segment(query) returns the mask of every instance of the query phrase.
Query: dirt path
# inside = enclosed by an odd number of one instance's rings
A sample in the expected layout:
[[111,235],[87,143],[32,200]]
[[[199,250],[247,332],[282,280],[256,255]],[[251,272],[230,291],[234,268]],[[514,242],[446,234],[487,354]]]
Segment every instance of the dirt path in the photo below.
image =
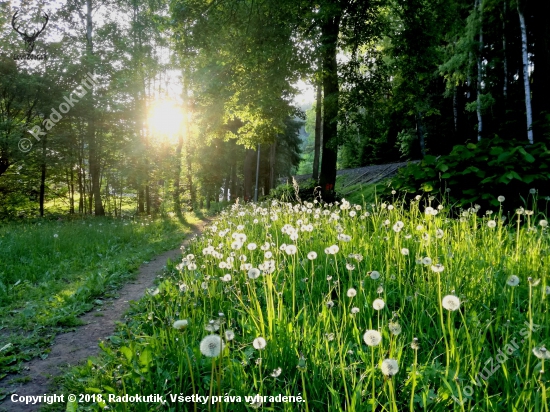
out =
[[[157,274],[161,272],[166,263],[167,259],[175,260],[181,258],[181,250],[178,248],[164,253],[153,258],[139,269],[136,279],[122,287],[119,291],[119,297],[110,301],[106,300],[100,311],[92,310],[79,318],[85,323],[74,331],[61,334],[56,337],[50,353],[46,359],[35,358],[24,366],[25,371],[11,378],[6,378],[6,382],[2,382],[2,386],[9,394],[14,393],[20,396],[35,396],[56,393],[49,390],[53,378],[60,374],[60,367],[73,366],[86,359],[99,353],[98,341],[103,340],[112,335],[115,330],[115,322],[121,320],[124,314],[129,308],[129,302],[138,300],[143,296],[146,289],[152,286]],[[27,405],[10,401],[11,395],[8,395],[0,405],[0,412],[38,411],[40,405]],[[185,246],[193,235],[199,233],[210,220],[206,219],[194,227],[183,243]],[[28,381],[21,384],[22,379]]]

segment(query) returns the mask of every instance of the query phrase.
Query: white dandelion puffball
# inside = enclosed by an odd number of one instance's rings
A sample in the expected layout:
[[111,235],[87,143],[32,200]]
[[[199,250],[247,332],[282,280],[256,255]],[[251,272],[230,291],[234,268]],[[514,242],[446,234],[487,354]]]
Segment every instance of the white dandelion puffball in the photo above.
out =
[[288,245],[285,250],[288,255],[292,255],[296,254],[297,250],[296,246],[292,245]]
[[381,367],[381,369],[382,373],[386,376],[391,376],[389,377],[396,375],[399,370],[398,364],[396,360],[394,359],[386,359],[382,362]]
[[207,336],[201,341],[200,346],[200,350],[203,355],[207,357],[215,357],[219,355],[223,349],[224,345],[223,341],[220,336],[215,334],[212,334]]
[[378,298],[373,301],[373,308],[376,310],[380,310],[384,308],[385,304],[383,300]]
[[230,341],[234,339],[235,335],[234,331],[230,329],[227,329],[224,334],[227,341]]
[[432,259],[429,257],[425,257],[422,259],[422,263],[425,265],[431,265],[432,263]]
[[357,307],[353,307],[351,310],[351,314],[355,314],[359,313],[360,309]]
[[539,225],[544,228],[546,228],[548,225],[548,221],[546,220],[540,220]]
[[368,272],[368,274],[369,275],[371,279],[375,280],[379,278],[380,277],[380,273],[377,271],[372,271]]
[[54,238],[58,238],[58,234],[54,234],[53,236]]
[[333,245],[329,247],[330,253],[331,254],[335,254],[339,251],[339,247],[337,245]]
[[496,226],[497,225],[495,220],[489,220],[487,224],[488,227],[491,228],[495,228]]
[[405,256],[409,255],[409,249],[405,248],[402,248],[401,250],[401,254]]
[[225,282],[229,282],[231,279],[232,278],[230,274],[227,274],[222,277],[220,279]]
[[259,337],[253,340],[253,347],[258,350],[263,350],[266,346],[266,341],[263,337]]
[[399,335],[401,333],[402,329],[398,322],[389,322],[389,324],[388,326],[391,333],[395,335]]
[[308,253],[307,258],[310,260],[315,260],[317,257],[317,253],[313,251],[312,251]]
[[275,378],[276,378],[281,375],[282,369],[280,367],[278,368],[273,370],[273,372],[269,375],[271,376]]
[[186,328],[188,325],[188,320],[184,319],[182,320],[178,320],[173,323],[173,328],[178,330],[182,330]]
[[518,276],[514,275],[510,275],[506,281],[507,285],[514,287],[518,285],[520,282],[520,280]]
[[460,308],[460,299],[457,297],[453,295],[446,295],[442,300],[442,306],[446,309],[450,311],[454,311]]
[[247,246],[248,250],[252,251],[256,249],[257,247],[258,246],[254,243],[249,243]]
[[382,339],[382,336],[378,331],[374,330],[367,330],[365,334],[364,333],[363,338],[365,342],[368,346],[375,346],[379,345]]
[[439,264],[433,265],[431,266],[431,270],[434,272],[439,273],[443,271],[444,270],[444,266],[443,265],[438,263]]
[[248,277],[251,279],[257,279],[260,275],[260,270],[256,268],[251,268],[248,272]]
[[356,296],[357,292],[354,288],[349,288],[347,292],[347,296],[351,298]]
[[534,347],[532,351],[535,356],[540,359],[550,359],[550,352],[543,346],[541,347]]
[[505,198],[504,196],[498,196],[497,200],[501,203],[504,202]]

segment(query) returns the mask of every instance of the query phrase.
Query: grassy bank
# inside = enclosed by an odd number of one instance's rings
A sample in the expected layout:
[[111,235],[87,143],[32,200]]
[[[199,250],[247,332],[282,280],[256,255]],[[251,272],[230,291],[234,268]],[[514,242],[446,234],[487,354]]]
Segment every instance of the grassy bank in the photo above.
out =
[[[104,218],[88,218],[71,221],[65,220],[54,221],[36,220],[31,222],[9,223],[0,225],[0,331],[0,380],[11,372],[17,372],[25,361],[37,356],[48,357],[48,348],[56,333],[80,324],[79,315],[103,303],[102,299],[115,296],[118,287],[133,276],[134,272],[142,263],[160,252],[177,247],[190,230],[188,225],[175,218],[158,219],[140,218],[127,220]],[[189,215],[187,223],[197,223],[198,217]]]
[[[176,411],[243,411],[255,408],[290,411],[487,411],[548,411],[548,362],[543,347],[550,343],[548,306],[550,289],[548,276],[550,237],[544,216],[523,212],[506,221],[497,208],[492,213],[474,209],[462,211],[461,219],[450,219],[448,209],[430,209],[428,202],[414,201],[409,208],[384,204],[355,206],[347,203],[322,208],[319,204],[270,204],[235,207],[228,211],[184,252],[184,260],[171,268],[156,290],[134,307],[129,320],[103,348],[102,356],[72,370],[63,378],[64,393],[101,394],[104,400],[79,404],[79,410],[148,411],[158,409]],[[108,396],[163,394],[169,406],[152,403],[109,403]],[[195,394],[217,401],[201,404],[185,399]],[[276,399],[278,394],[291,397],[286,402]],[[258,394],[268,398],[251,398]]]

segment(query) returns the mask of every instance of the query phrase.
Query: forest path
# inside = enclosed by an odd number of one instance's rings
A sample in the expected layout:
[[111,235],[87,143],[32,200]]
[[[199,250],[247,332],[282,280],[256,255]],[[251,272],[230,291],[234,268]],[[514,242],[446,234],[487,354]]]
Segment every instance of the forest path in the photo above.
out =
[[[181,258],[181,247],[163,253],[154,257],[147,263],[141,266],[135,279],[118,290],[118,297],[114,299],[104,299],[104,305],[98,310],[93,310],[81,316],[84,325],[78,327],[73,331],[57,335],[49,353],[45,359],[35,358],[24,365],[24,371],[12,377],[7,377],[4,382],[0,383],[8,395],[0,404],[0,412],[25,412],[38,410],[41,404],[25,404],[11,401],[12,393],[21,396],[37,396],[46,394],[50,395],[56,393],[50,389],[54,378],[62,373],[61,368],[78,364],[91,356],[99,355],[98,341],[104,340],[114,333],[117,321],[123,320],[123,316],[130,306],[130,301],[136,301],[143,297],[146,289],[152,286],[156,277],[162,270],[168,259],[173,261]],[[206,218],[195,225],[191,225],[192,231],[187,234],[181,246],[187,246],[193,236],[200,233],[210,220]]]

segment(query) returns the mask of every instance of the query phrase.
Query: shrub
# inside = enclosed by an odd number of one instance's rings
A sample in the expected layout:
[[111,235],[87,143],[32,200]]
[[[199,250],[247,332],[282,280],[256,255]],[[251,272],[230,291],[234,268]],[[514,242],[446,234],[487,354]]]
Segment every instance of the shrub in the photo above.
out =
[[398,175],[392,179],[391,186],[386,189],[385,196],[393,189],[404,192],[409,196],[423,192],[431,194],[442,193],[453,203],[463,206],[478,204],[483,207],[499,206],[498,196],[505,196],[508,204],[520,205],[532,188],[537,189],[539,199],[550,194],[550,152],[544,143],[538,143],[527,146],[516,145],[497,137],[492,139],[485,139],[476,144],[472,143],[455,146],[449,155],[436,157],[428,154],[420,163],[412,164],[399,170]]

